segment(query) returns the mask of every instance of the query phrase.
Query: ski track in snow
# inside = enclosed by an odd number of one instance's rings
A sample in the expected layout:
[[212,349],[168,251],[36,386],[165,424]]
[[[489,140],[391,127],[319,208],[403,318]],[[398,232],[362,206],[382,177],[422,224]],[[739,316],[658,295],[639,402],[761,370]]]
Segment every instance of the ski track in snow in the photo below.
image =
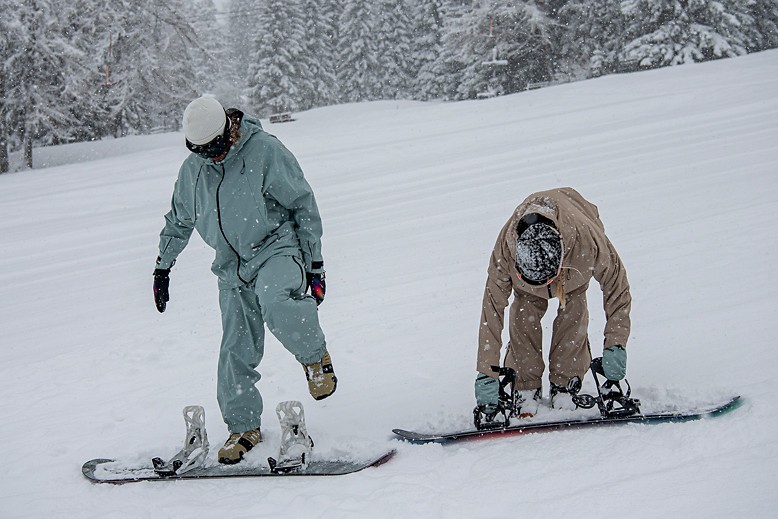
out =
[[[0,456],[7,465],[0,477],[0,518],[64,517],[491,517],[495,514],[595,517],[614,511],[634,517],[773,517],[778,499],[773,489],[778,470],[778,390],[773,382],[778,355],[772,297],[778,287],[768,265],[778,240],[778,50],[735,59],[606,77],[483,101],[443,103],[392,101],[336,106],[299,113],[294,123],[264,126],[296,154],[317,194],[326,229],[323,243],[329,290],[320,314],[340,383],[336,396],[318,403],[308,398],[302,369],[268,333],[262,362],[265,442],[248,457],[258,463],[276,452],[280,436],[274,409],[279,400],[301,399],[318,454],[367,456],[395,447],[398,456],[379,468],[337,478],[296,478],[142,483],[119,487],[91,485],[80,474],[80,465],[89,458],[110,457],[139,462],[178,451],[185,430],[180,409],[193,403],[205,406],[212,457],[227,435],[215,400],[215,374],[220,331],[216,281],[209,271],[212,253],[195,235],[171,274],[171,301],[164,316],[156,313],[151,296],[151,274],[161,228],[178,168],[186,155],[181,134],[134,137],[39,150],[36,157],[49,168],[0,176],[0,316]],[[690,423],[604,427],[441,445],[412,446],[392,439],[391,428],[463,428],[471,419],[478,319],[488,256],[503,223],[527,193],[557,186],[572,186],[599,206],[604,223],[628,270],[634,298],[628,372],[635,394],[648,403],[673,400],[680,406],[710,402],[736,392],[746,403],[730,415]],[[604,322],[599,288],[594,281],[590,290],[590,338],[597,354]],[[556,303],[544,320],[546,350]]]

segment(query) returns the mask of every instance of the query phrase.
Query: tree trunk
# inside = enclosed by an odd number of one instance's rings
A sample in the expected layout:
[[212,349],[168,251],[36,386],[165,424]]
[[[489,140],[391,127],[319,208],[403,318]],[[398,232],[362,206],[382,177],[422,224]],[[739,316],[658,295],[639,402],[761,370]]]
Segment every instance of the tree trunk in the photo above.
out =
[[9,171],[8,133],[6,118],[7,107],[5,87],[5,74],[0,72],[0,174],[5,173]]
[[23,146],[24,166],[28,169],[32,169],[33,165],[32,136],[27,119],[28,119],[29,107],[25,107],[21,110],[20,117],[21,120],[19,125]]
[[25,135],[24,148],[24,161],[26,168],[31,169],[33,168],[33,144],[32,139],[28,131]]

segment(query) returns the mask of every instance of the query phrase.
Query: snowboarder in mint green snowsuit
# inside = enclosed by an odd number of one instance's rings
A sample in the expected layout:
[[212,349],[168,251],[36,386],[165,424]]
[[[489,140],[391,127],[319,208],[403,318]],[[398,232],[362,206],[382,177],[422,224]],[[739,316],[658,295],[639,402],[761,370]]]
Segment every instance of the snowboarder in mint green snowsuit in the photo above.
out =
[[324,300],[325,286],[321,246],[322,224],[313,192],[294,156],[273,136],[264,132],[258,120],[235,109],[225,110],[215,98],[204,96],[191,102],[184,112],[183,125],[187,147],[192,152],[181,166],[164,228],[160,235],[159,255],[154,273],[154,295],[157,309],[164,313],[168,299],[169,271],[196,229],[204,241],[216,251],[211,269],[218,279],[223,332],[218,367],[217,396],[223,418],[231,434],[218,456],[221,463],[238,463],[243,455],[260,441],[262,398],[255,385],[260,377],[256,369],[263,356],[265,325],[304,367],[311,395],[318,400],[331,395],[335,390],[337,381],[319,322],[317,306]]

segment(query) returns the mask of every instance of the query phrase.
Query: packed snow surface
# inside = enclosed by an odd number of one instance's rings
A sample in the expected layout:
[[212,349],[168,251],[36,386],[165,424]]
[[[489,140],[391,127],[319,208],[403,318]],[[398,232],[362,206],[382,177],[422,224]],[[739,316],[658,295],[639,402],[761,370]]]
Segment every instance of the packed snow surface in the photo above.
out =
[[[171,300],[164,315],[156,312],[151,295],[151,271],[178,167],[187,154],[181,133],[79,144],[37,152],[45,168],[0,176],[0,392],[0,518],[204,517],[475,518],[507,514],[525,517],[774,517],[778,506],[778,419],[776,277],[768,268],[778,249],[778,50],[739,58],[603,78],[482,101],[453,103],[381,102],[336,106],[295,114],[296,122],[264,126],[295,152],[316,192],[324,223],[328,294],[319,312],[340,384],[335,396],[317,403],[307,395],[303,370],[269,334],[259,384],[265,400],[265,441],[247,460],[256,464],[277,453],[280,432],[274,409],[281,400],[302,400],[316,455],[366,457],[394,447],[399,454],[386,465],[347,476],[93,485],[80,475],[82,462],[106,456],[137,463],[180,450],[185,428],[181,408],[192,403],[204,406],[213,456],[227,435],[214,395],[220,328],[216,280],[208,270],[213,253],[195,236],[171,273]],[[413,446],[392,439],[391,428],[442,429],[467,425],[471,419],[478,325],[487,261],[500,227],[528,193],[570,185],[598,205],[607,231],[627,267],[634,298],[628,372],[635,394],[650,405],[692,406],[740,393],[746,404],[726,416],[683,424],[633,425],[548,433],[450,445]],[[590,286],[590,337],[596,356],[601,350],[604,319],[597,284]],[[556,302],[544,320],[547,345]]]

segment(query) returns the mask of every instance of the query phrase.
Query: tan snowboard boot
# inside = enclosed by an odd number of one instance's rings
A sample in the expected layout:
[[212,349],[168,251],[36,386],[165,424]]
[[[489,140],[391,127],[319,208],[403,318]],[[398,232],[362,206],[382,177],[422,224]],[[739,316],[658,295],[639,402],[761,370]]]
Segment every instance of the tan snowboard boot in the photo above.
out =
[[260,428],[256,428],[242,433],[232,433],[224,445],[219,451],[218,456],[219,463],[226,464],[235,464],[241,461],[246,453],[258,444],[261,440]]
[[321,361],[303,366],[306,374],[310,394],[316,400],[320,400],[329,396],[335,392],[337,384],[337,380],[329,353],[325,351]]

